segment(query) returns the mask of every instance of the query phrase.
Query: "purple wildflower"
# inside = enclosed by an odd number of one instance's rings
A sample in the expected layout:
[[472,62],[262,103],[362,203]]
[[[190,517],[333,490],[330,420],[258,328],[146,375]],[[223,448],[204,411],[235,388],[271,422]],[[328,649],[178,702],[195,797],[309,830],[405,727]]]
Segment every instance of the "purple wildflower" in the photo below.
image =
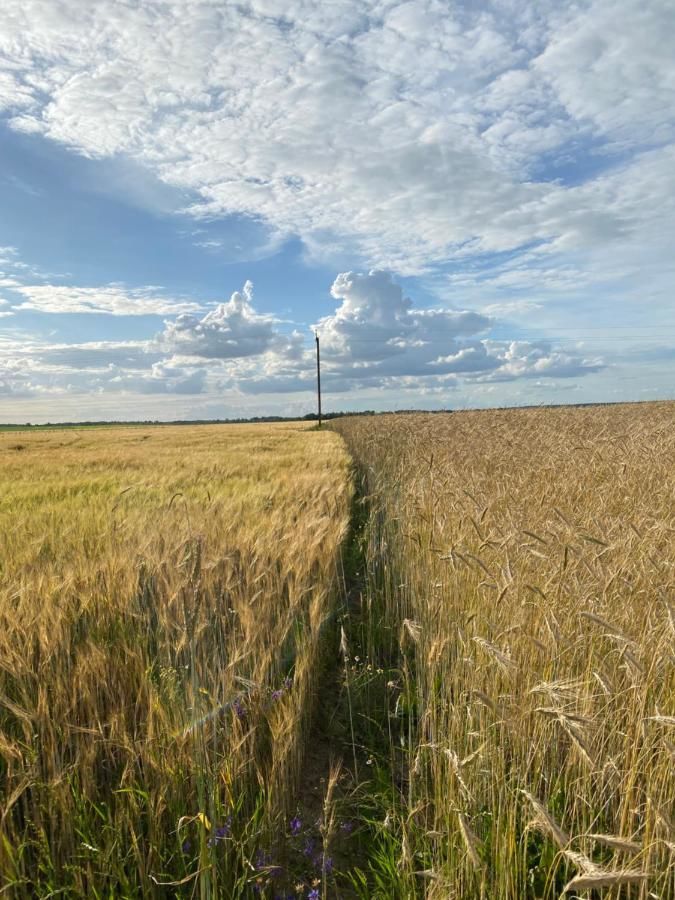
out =
[[302,822],[298,816],[295,816],[290,822],[290,831],[293,836],[297,836],[300,832],[302,828]]
[[292,686],[293,682],[293,680],[291,676],[287,676],[284,680],[284,686],[286,690],[290,690]]
[[272,692],[271,697],[274,702],[280,700],[284,693],[284,689],[277,689],[273,691]]
[[223,841],[230,835],[231,827],[231,816],[228,816],[224,824],[216,828],[212,836],[206,843],[210,848],[219,842]]
[[331,874],[333,869],[333,862],[332,858],[324,853],[317,853],[312,860],[312,865],[317,872],[324,872],[327,874]]
[[314,852],[315,842],[313,838],[307,836],[303,849],[303,854],[307,857],[311,857]]
[[238,718],[243,719],[246,715],[246,708],[240,698],[237,698],[233,701],[232,706]]
[[320,900],[320,894],[318,888],[312,888],[309,893],[307,900]]
[[254,864],[256,869],[263,869],[269,866],[271,859],[271,855],[267,852],[261,849],[258,849],[255,856]]
[[181,848],[183,853],[186,854],[190,853],[191,849],[191,842],[189,839],[184,841]]
[[354,828],[354,823],[348,820],[343,822],[342,822],[340,826],[340,830],[345,834],[351,834]]

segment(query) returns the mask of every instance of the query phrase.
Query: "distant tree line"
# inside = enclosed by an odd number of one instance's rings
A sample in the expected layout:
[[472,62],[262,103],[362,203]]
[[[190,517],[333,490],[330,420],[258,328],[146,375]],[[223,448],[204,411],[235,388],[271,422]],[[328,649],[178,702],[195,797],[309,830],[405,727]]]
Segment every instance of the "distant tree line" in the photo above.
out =
[[[19,430],[30,428],[42,429],[72,427],[82,428],[89,427],[103,427],[115,425],[133,426],[168,425],[243,424],[307,421],[318,421],[318,413],[308,413],[302,416],[279,416],[275,415],[215,419],[165,420],[96,420],[77,422],[59,422],[34,425],[30,423],[0,424],[0,431]],[[446,414],[454,412],[489,411],[482,408],[464,408],[457,410],[446,408],[432,410],[416,409],[404,409],[383,411],[365,410],[322,413],[322,421],[349,416],[406,415],[423,413],[428,414]],[[669,402],[668,401],[630,401],[584,402],[572,404],[534,404],[515,406],[496,406],[489,409],[546,409],[560,406],[589,407],[601,407],[613,405],[631,405],[648,402]]]

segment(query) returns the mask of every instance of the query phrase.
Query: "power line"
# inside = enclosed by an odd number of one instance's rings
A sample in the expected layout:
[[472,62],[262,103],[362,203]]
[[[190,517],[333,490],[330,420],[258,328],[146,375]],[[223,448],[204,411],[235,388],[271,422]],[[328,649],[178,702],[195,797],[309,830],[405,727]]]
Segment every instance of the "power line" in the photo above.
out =
[[[662,344],[670,340],[675,340],[675,335],[664,335],[644,336],[634,333],[630,336],[608,335],[602,338],[596,335],[580,335],[576,337],[563,337],[557,338],[553,332],[547,335],[523,335],[508,337],[477,338],[478,336],[453,334],[444,339],[417,339],[418,346],[429,345],[441,345],[453,340],[464,340],[468,339],[491,340],[497,342],[520,341],[554,341],[569,343],[577,343],[583,341],[603,342],[607,341],[626,342],[630,340],[634,343],[645,342],[653,342]],[[374,344],[382,346],[396,347],[395,341],[407,339],[397,336],[388,340],[363,338],[348,338],[344,341],[347,345],[358,344]],[[414,349],[415,343],[404,344],[401,349]]]

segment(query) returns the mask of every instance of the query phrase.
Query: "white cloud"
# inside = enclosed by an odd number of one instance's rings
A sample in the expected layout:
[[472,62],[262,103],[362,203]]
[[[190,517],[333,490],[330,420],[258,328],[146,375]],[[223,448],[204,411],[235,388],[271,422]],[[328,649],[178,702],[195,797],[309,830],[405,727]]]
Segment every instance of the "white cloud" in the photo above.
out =
[[[69,344],[22,340],[0,342],[0,370],[5,392],[63,393],[188,394],[212,396],[234,391],[241,395],[290,395],[315,391],[315,360],[313,342],[300,332],[284,333],[277,318],[259,313],[253,305],[253,287],[248,281],[243,289],[202,317],[183,314],[165,323],[165,329],[151,341],[100,341]],[[349,272],[337,276],[330,292],[338,304],[334,313],[315,323],[321,340],[323,390],[329,395],[355,398],[366,392],[397,392],[422,398],[452,391],[461,384],[503,383],[520,379],[575,378],[600,371],[604,366],[602,359],[562,350],[546,342],[493,340],[488,335],[498,321],[479,313],[464,310],[416,308],[390,273],[375,270],[365,274]]]
[[505,300],[501,302],[490,304],[484,307],[482,311],[486,314],[490,316],[511,318],[516,317],[530,316],[538,311],[542,309],[542,304],[531,300]]
[[48,366],[55,370],[74,372],[85,370],[104,370],[112,368],[127,370],[146,370],[154,363],[158,363],[163,355],[152,341],[96,341],[73,344],[38,344],[24,343],[18,348],[14,348],[13,352],[22,356],[37,357],[44,366]]
[[[108,0],[88,4],[51,0],[4,0],[0,67],[15,129],[36,131],[90,156],[125,156],[148,167],[162,180],[195,193],[194,215],[243,213],[265,221],[276,236],[299,234],[309,246],[358,252],[368,263],[410,273],[478,252],[510,250],[541,239],[550,250],[581,251],[590,246],[619,255],[626,244],[649,248],[664,197],[675,195],[675,165],[669,148],[675,138],[675,55],[675,7],[670,1],[596,0],[565,8],[551,1],[525,5],[511,0],[451,5],[441,0],[336,0],[330,4],[307,0],[258,0],[245,4],[188,3],[183,0],[124,5]],[[624,155],[615,176],[584,178],[584,164],[620,150]],[[564,163],[566,156],[576,162],[582,184],[564,185],[545,169],[549,162]]]
[[34,98],[33,93],[29,86],[22,84],[21,80],[10,70],[0,71],[0,111],[14,110],[34,106]]
[[591,5],[587,14],[570,18],[557,32],[543,52],[533,63],[534,73],[543,75],[572,119],[591,123],[593,129],[618,143],[647,145],[675,139],[675,119],[673,115],[673,99],[675,95],[675,69],[673,47],[675,32],[675,6],[668,0],[650,0],[649,4],[637,0],[602,0]]
[[203,305],[189,298],[167,296],[163,287],[151,285],[130,287],[118,282],[95,286],[77,286],[60,283],[49,283],[53,277],[63,282],[67,276],[44,272],[22,260],[16,247],[6,246],[0,249],[0,289],[6,296],[0,299],[0,305],[10,304],[15,311],[30,310],[51,314],[81,313],[126,316],[154,315],[159,316],[198,312],[203,309]]
[[8,398],[23,397],[30,396],[35,393],[35,383],[31,376],[30,367],[25,365],[19,360],[9,358],[5,359],[0,356],[0,396]]
[[489,377],[503,380],[532,375],[565,377],[580,376],[603,367],[601,360],[588,360],[577,354],[563,354],[542,343],[514,342],[508,344],[477,338],[496,324],[493,319],[475,312],[440,309],[416,309],[389,273],[374,271],[367,274],[344,273],[336,278],[331,293],[341,304],[333,316],[321,320],[318,324],[329,374],[363,383],[376,383],[404,377],[419,379],[459,375]]
[[141,373],[131,373],[111,368],[106,378],[101,377],[93,383],[93,388],[113,392],[119,391],[146,394],[185,394],[192,395],[204,393],[206,386],[206,370],[198,368],[190,369],[168,365],[164,363],[153,363],[149,371]]
[[606,366],[601,358],[591,358],[554,349],[549,342],[512,341],[507,343],[490,342],[486,343],[488,351],[499,363],[492,372],[486,375],[481,374],[477,380],[482,381],[508,381],[520,378],[575,378],[600,371]]
[[168,297],[164,296],[160,288],[150,286],[138,288],[128,288],[122,285],[112,284],[99,287],[81,287],[47,284],[25,284],[15,281],[7,286],[25,299],[15,307],[19,310],[29,309],[52,314],[76,313],[105,314],[118,316],[169,315],[192,312],[201,309],[200,304],[193,301]]
[[[449,390],[458,384],[458,377],[468,381],[510,381],[522,378],[562,378],[579,377],[599,371],[604,365],[601,359],[588,357],[578,352],[564,352],[544,342],[509,342],[490,340],[485,335],[497,322],[485,315],[465,310],[417,309],[389,273],[375,270],[367,274],[349,272],[338,275],[330,292],[340,304],[334,314],[319,320],[316,326],[320,337],[322,368],[322,386],[327,393],[351,393],[369,389],[391,389],[409,391]],[[281,348],[273,348],[255,360],[233,362],[227,377],[246,393],[288,393],[314,390],[314,354],[312,348],[291,356]]]
[[411,374],[399,371],[401,366],[419,368],[438,355],[439,345],[452,350],[457,347],[457,340],[486,331],[491,325],[491,319],[474,312],[448,310],[414,309],[412,302],[387,272],[373,270],[369,274],[345,273],[337,276],[331,290],[332,297],[342,302],[334,314],[319,321],[317,326],[320,332],[326,357],[330,366],[332,359],[339,358],[342,365],[353,365],[363,371],[371,367],[380,371],[392,369],[401,374]]
[[108,393],[157,394],[201,394],[207,389],[206,370],[193,364],[183,365],[173,364],[171,360],[159,359],[151,342],[99,342],[77,345],[53,345],[37,342],[5,343],[0,346],[0,393],[9,396],[36,396],[47,394],[62,397],[74,394],[80,395]]
[[[0,246],[0,264],[3,268],[0,272],[0,276],[6,276],[4,269],[14,270],[23,267],[18,257],[18,249],[12,246]],[[7,276],[2,279],[3,283],[8,284],[13,280]]]
[[193,356],[211,359],[225,359],[259,355],[271,347],[277,338],[275,327],[276,317],[258,314],[252,306],[253,288],[251,282],[246,282],[242,291],[233,293],[229,301],[221,304],[201,318],[187,314],[179,315],[175,321],[167,322],[161,341],[170,351],[187,356]]

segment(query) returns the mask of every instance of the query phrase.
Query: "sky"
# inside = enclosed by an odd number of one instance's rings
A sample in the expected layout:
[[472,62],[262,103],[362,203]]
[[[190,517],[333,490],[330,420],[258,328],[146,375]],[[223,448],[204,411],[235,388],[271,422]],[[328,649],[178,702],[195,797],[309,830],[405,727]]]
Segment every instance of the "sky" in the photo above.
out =
[[659,399],[675,397],[675,4],[670,0],[620,0],[456,2],[429,0],[0,0],[0,422],[214,418],[303,414],[315,410],[315,331],[321,340],[323,410],[453,408]]

